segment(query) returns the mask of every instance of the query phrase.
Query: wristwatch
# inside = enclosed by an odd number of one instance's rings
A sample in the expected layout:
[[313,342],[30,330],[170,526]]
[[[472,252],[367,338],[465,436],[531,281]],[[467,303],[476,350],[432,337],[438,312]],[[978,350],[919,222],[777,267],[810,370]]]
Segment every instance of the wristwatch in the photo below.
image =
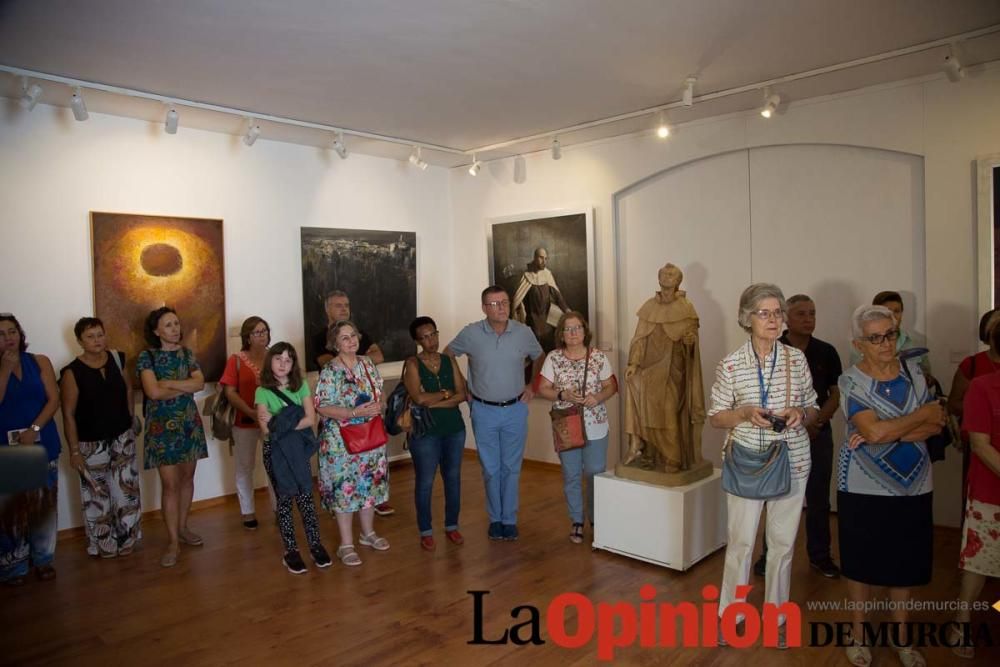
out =
[[30,428],[33,432],[38,433],[41,431],[41,426],[40,426],[36,424],[31,424]]
[[444,400],[446,400],[450,399],[452,395],[450,391],[446,389],[443,389],[442,391],[444,395]]

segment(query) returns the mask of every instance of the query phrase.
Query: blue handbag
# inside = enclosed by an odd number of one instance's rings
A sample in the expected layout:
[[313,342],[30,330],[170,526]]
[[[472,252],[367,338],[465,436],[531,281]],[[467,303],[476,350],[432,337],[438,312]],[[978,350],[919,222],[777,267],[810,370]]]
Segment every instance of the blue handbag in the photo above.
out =
[[783,440],[772,441],[767,447],[756,451],[741,445],[734,445],[730,436],[724,451],[722,478],[722,487],[725,492],[743,498],[759,500],[767,500],[785,495],[790,492],[791,473],[787,442]]
[[[734,444],[733,430],[730,430],[723,451],[722,482],[723,490],[732,495],[748,499],[767,500],[779,497],[789,493],[791,484],[791,475],[788,445],[786,439],[776,440],[756,450],[750,447]],[[790,395],[790,372],[789,363],[786,356],[785,366],[786,386],[785,396],[787,408]]]

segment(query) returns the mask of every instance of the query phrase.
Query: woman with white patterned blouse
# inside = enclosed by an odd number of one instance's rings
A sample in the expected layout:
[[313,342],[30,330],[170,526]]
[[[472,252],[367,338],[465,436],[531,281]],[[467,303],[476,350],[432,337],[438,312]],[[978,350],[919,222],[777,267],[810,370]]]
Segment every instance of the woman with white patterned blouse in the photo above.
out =
[[[767,559],[765,581],[765,601],[779,606],[789,600],[791,563],[811,461],[809,438],[805,426],[817,417],[816,395],[806,358],[800,350],[780,342],[787,306],[781,290],[775,285],[758,282],[745,289],[739,301],[738,324],[751,335],[748,341],[719,363],[712,389],[709,421],[714,428],[730,429],[733,447],[744,447],[756,452],[764,450],[776,441],[785,440],[792,474],[788,494],[767,500],[750,499],[727,493],[728,538],[719,606],[720,617],[728,605],[735,601],[737,587],[748,584],[753,549],[762,510],[767,506],[766,527]],[[784,616],[780,615],[778,647],[785,648]],[[780,433],[772,420],[777,417],[786,422]]]
[[564,482],[564,491],[572,523],[570,540],[578,545],[583,541],[584,512],[582,486],[584,476],[587,484],[586,511],[593,527],[594,507],[593,477],[606,469],[609,428],[605,402],[617,392],[617,383],[606,355],[600,350],[590,348],[591,332],[583,315],[575,311],[568,311],[560,318],[554,334],[557,348],[548,355],[542,367],[539,394],[544,398],[554,401],[557,408],[567,408],[574,405],[582,407],[585,435],[585,446],[559,452]]

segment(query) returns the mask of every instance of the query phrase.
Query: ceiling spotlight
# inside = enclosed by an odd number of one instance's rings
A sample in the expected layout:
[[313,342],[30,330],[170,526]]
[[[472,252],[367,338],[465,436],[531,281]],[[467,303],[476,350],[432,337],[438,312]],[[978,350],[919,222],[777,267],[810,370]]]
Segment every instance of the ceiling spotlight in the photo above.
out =
[[261,133],[259,125],[255,124],[254,119],[250,118],[248,119],[248,129],[242,140],[248,147],[253,145]]
[[949,53],[945,56],[943,69],[949,81],[953,83],[959,82],[965,75],[965,70],[958,57],[955,45],[952,45],[949,49]]
[[21,107],[29,111],[34,109],[42,92],[42,88],[37,84],[29,84],[27,77],[22,77],[22,96],[20,102]]
[[421,152],[421,147],[417,146],[414,146],[409,158],[410,163],[422,170],[426,170],[429,164],[422,160]]
[[475,154],[473,154],[473,162],[469,168],[468,173],[472,176],[477,176],[481,169],[482,164],[477,158]]
[[166,114],[165,121],[165,131],[169,134],[176,134],[178,130],[179,119],[179,115],[175,108],[170,107]]
[[664,113],[661,113],[659,116],[658,126],[656,131],[658,138],[665,139],[669,137],[671,132],[671,128],[666,121],[666,117]]
[[516,184],[523,184],[526,180],[526,163],[523,155],[517,155],[514,160],[514,174],[513,179]]
[[558,137],[554,137],[552,141],[551,149],[552,159],[557,160],[561,159],[561,145]]
[[89,117],[85,102],[82,96],[82,92],[80,88],[76,87],[72,96],[70,105],[74,116],[77,121],[86,121]]
[[339,131],[335,135],[334,141],[332,145],[333,149],[341,159],[347,159],[349,152],[344,142],[344,133]]
[[693,101],[694,93],[694,87],[697,81],[697,77],[689,77],[684,80],[685,87],[682,100],[684,106],[693,106],[694,100]]
[[780,95],[776,94],[771,94],[769,89],[765,89],[764,94],[764,105],[760,111],[761,116],[767,119],[771,118],[776,112],[781,101]]

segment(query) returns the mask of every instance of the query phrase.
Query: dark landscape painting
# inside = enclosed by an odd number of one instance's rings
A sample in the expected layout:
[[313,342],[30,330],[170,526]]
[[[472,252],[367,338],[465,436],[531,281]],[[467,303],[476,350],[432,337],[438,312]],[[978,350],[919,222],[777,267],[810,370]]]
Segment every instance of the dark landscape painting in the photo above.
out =
[[352,319],[382,349],[386,361],[401,361],[417,351],[408,331],[409,324],[416,316],[416,235],[412,232],[357,230],[322,228],[301,228],[301,239],[305,341],[309,370],[317,370],[314,360],[319,351],[315,349],[315,334],[327,325],[323,299],[333,290],[341,290],[349,295]]

